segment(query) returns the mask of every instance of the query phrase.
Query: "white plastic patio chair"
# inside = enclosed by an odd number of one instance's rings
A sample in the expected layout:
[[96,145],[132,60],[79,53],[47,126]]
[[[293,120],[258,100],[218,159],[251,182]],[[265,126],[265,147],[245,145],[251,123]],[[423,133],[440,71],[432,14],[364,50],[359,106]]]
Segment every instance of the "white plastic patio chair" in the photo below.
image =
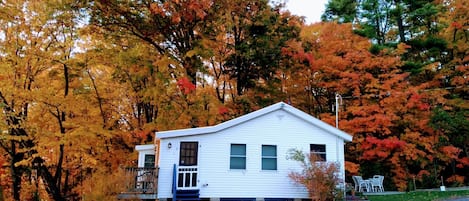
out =
[[358,190],[358,192],[363,192],[364,189],[366,192],[370,192],[370,187],[367,181],[363,180],[362,176],[353,176],[353,178],[355,185],[355,190]]
[[384,176],[380,175],[374,175],[372,179],[371,180],[371,188],[373,192],[384,192],[383,182],[384,180]]

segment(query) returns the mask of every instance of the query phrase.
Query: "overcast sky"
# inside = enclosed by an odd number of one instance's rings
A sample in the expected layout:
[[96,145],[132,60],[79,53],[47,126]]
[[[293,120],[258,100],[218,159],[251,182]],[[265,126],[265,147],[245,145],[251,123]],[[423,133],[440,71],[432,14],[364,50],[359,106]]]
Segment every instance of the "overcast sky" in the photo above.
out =
[[306,22],[307,24],[312,23],[319,22],[322,14],[324,12],[325,6],[328,0],[286,0],[287,9],[293,14],[306,17]]

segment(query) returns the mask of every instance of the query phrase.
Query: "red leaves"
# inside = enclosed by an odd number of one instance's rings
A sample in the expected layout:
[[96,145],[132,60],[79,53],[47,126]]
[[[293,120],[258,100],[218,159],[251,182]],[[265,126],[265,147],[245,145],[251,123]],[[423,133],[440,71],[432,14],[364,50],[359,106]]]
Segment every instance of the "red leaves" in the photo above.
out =
[[192,82],[191,83],[187,77],[183,77],[177,81],[177,84],[179,88],[184,94],[188,94],[192,92],[193,91],[195,91],[196,87]]
[[430,109],[430,105],[429,104],[425,102],[425,98],[421,95],[417,93],[413,93],[410,97],[408,101],[407,106],[409,108],[414,108],[418,109],[422,111],[426,111]]
[[223,115],[229,112],[228,108],[223,106],[222,106],[218,108],[218,113],[221,115]]
[[384,139],[379,139],[375,137],[366,137],[366,138],[362,145],[362,149],[364,149],[363,155],[363,159],[367,160],[378,159],[384,159],[390,156],[390,154],[394,151],[402,149],[406,144],[406,142],[400,140],[396,137],[392,137]]
[[469,167],[469,157],[464,157],[458,160],[459,164],[455,165],[459,168]]
[[450,25],[456,29],[461,29],[464,27],[458,22],[454,22]]
[[313,65],[314,59],[314,55],[310,52],[305,52],[304,49],[299,42],[295,41],[289,41],[288,43],[288,47],[283,47],[282,50],[281,48],[282,54],[290,56],[294,60],[298,61],[307,62],[310,66]]

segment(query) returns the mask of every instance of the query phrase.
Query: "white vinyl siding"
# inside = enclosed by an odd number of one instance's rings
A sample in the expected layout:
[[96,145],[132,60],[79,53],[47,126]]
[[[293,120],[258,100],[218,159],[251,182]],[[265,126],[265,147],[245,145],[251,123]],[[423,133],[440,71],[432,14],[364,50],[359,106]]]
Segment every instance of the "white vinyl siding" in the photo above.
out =
[[277,170],[277,147],[274,145],[262,145],[262,166],[262,170]]
[[[137,144],[136,149],[138,152],[138,167],[148,167],[152,165],[152,167],[155,167],[157,163],[155,155],[155,145],[151,144],[152,145],[138,145]],[[151,161],[153,158],[153,162]]]
[[[207,198],[237,198],[241,197],[248,198],[291,198],[308,199],[308,193],[306,189],[296,184],[287,176],[290,172],[303,170],[297,161],[287,160],[288,150],[297,149],[306,153],[310,151],[310,144],[316,143],[327,145],[327,161],[343,161],[343,153],[337,153],[336,145],[343,146],[343,142],[337,143],[337,137],[310,123],[288,112],[282,110],[278,110],[271,113],[214,133],[203,134],[161,139],[160,169],[158,183],[158,198],[171,198],[172,170],[174,164],[178,164],[179,149],[178,145],[180,141],[199,141],[198,172],[197,178],[200,189],[200,197]],[[231,149],[231,144],[246,144],[245,155],[246,169],[230,170]],[[273,171],[262,170],[262,145],[275,145],[277,157],[277,170]],[[172,144],[172,148],[167,147],[168,142]]]
[[230,159],[230,169],[246,169],[246,145],[244,144],[231,144]]

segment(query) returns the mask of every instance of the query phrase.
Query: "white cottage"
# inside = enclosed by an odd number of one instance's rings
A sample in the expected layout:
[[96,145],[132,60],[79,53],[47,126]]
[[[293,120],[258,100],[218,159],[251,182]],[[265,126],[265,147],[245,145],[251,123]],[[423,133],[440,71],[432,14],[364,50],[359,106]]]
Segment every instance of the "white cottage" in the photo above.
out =
[[[297,161],[287,159],[289,150],[296,149],[319,154],[328,161],[339,162],[341,166],[341,177],[345,176],[344,163],[344,143],[352,141],[352,136],[287,104],[281,102],[214,126],[160,132],[156,133],[160,146],[156,156],[159,169],[157,189],[157,198],[161,200],[170,199],[182,200],[198,198],[224,201],[241,200],[282,200],[305,199],[309,197],[306,189],[293,182],[289,179],[288,174],[293,171],[301,171],[301,167]],[[152,147],[147,147],[147,152],[141,150],[139,160],[145,160],[145,153],[154,154]]]

